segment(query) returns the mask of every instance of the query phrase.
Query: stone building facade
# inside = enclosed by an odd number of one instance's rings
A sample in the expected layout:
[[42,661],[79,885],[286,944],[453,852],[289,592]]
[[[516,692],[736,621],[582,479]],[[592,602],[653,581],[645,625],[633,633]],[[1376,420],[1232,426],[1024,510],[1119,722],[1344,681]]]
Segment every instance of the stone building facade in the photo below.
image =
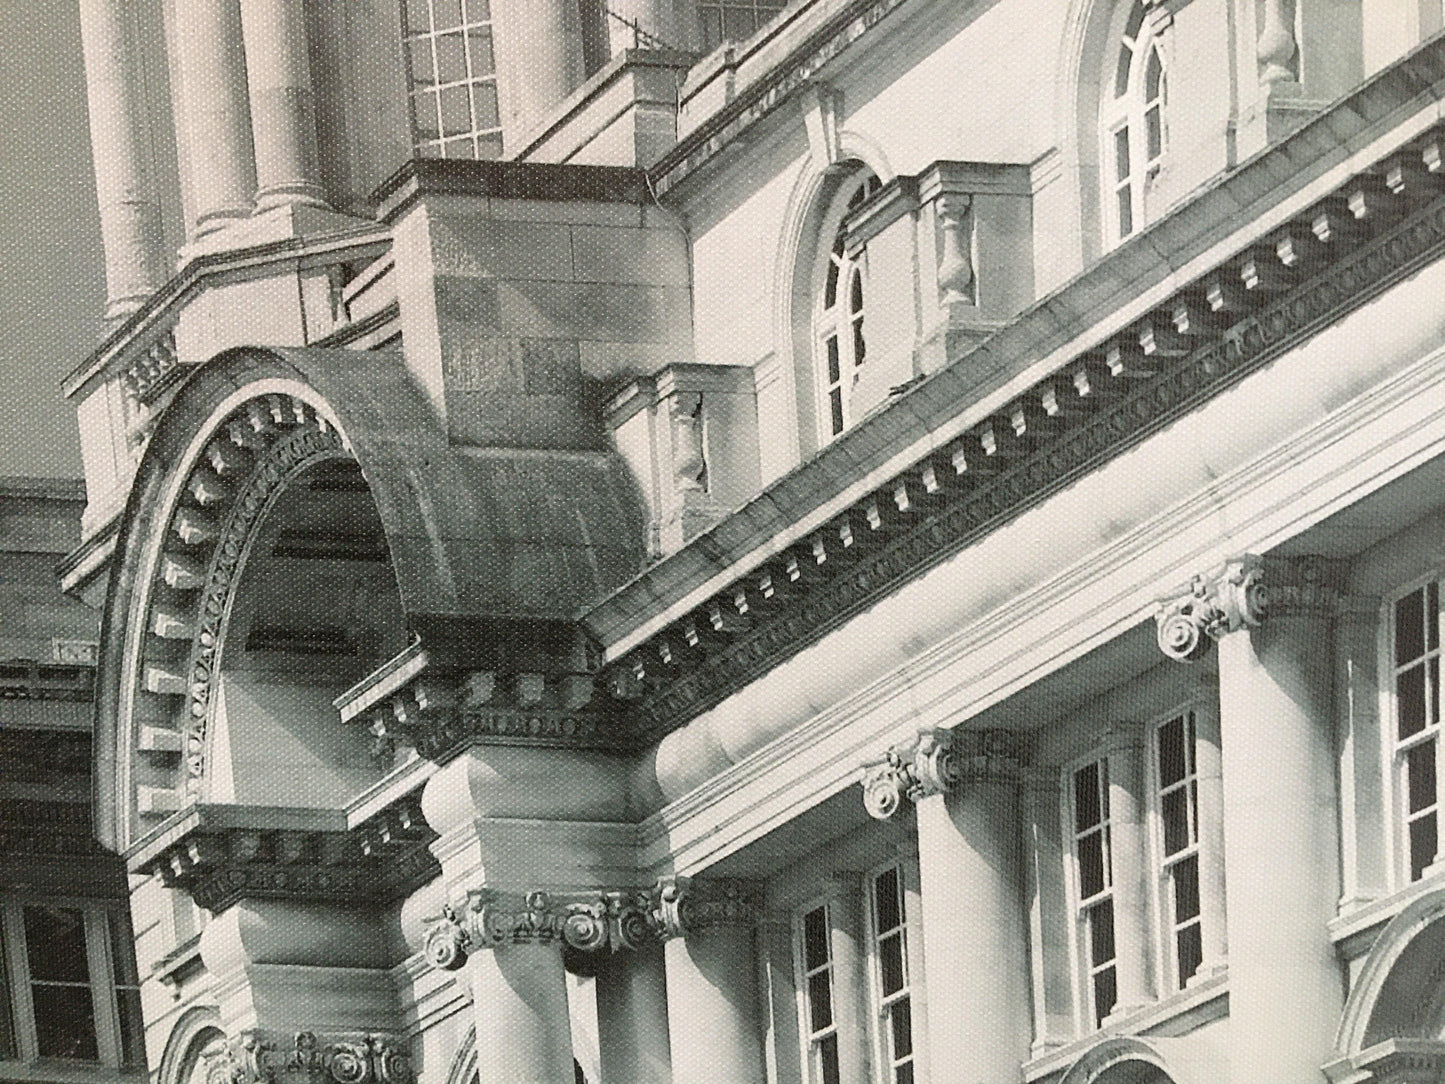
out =
[[1445,898],[1439,686],[1445,459],[1445,69],[1439,0],[620,0],[610,8],[572,0],[80,0],[113,331],[65,382],[83,429],[88,503],[63,586],[104,606],[94,693],[95,832],[127,867],[149,1071],[157,1082],[860,1084],[1438,1082],[1445,1071]]

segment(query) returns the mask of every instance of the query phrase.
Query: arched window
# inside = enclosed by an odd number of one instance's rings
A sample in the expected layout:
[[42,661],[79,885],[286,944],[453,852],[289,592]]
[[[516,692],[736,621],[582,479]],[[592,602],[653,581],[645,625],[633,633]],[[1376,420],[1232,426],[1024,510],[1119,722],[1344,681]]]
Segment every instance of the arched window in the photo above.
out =
[[1101,159],[1106,191],[1107,245],[1128,237],[1146,224],[1150,192],[1162,169],[1167,146],[1167,75],[1159,41],[1145,15],[1144,0],[1134,0],[1117,38],[1117,51],[1111,58],[1113,71],[1107,74],[1101,101]]
[[873,172],[862,169],[848,178],[838,189],[823,225],[833,231],[833,241],[820,268],[814,323],[821,443],[836,437],[854,421],[852,392],[867,352],[865,325],[866,250],[848,253],[847,218],[882,186]]

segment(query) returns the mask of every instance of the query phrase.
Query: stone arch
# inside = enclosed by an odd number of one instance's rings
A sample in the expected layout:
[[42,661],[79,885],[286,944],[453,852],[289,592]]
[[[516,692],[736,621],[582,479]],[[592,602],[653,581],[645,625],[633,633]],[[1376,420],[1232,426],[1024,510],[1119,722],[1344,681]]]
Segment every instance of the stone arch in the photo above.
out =
[[211,1044],[225,1037],[220,1025],[219,1013],[215,1008],[202,1006],[189,1009],[182,1014],[170,1031],[158,1068],[157,1084],[187,1084],[196,1078],[196,1069],[201,1063],[202,1055]]
[[1165,1059],[1155,1043],[1136,1037],[1111,1037],[1101,1041],[1091,1048],[1071,1066],[1061,1079],[1059,1084],[1185,1084],[1168,1071]]
[[1390,1039],[1440,1040],[1445,1037],[1445,948],[1445,886],[1420,895],[1391,920],[1377,938],[1347,1000],[1336,1037],[1336,1051],[1342,1058],[1349,1058]]

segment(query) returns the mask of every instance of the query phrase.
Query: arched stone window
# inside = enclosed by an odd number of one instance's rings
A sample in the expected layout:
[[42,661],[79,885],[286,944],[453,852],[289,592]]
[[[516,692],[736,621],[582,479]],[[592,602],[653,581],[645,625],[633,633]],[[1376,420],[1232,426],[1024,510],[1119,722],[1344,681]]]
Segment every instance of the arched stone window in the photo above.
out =
[[813,320],[817,410],[820,444],[835,438],[855,421],[852,392],[867,356],[866,309],[867,250],[848,247],[848,217],[882,187],[876,174],[860,165],[834,189],[822,223],[821,238],[833,237],[830,246],[821,252],[814,285],[815,308]]
[[1113,48],[1106,56],[1100,96],[1101,176],[1107,247],[1137,232],[1151,216],[1150,197],[1163,168],[1167,147],[1167,73],[1162,46],[1146,14],[1143,0],[1135,0],[1120,12],[1121,20],[1113,35]]

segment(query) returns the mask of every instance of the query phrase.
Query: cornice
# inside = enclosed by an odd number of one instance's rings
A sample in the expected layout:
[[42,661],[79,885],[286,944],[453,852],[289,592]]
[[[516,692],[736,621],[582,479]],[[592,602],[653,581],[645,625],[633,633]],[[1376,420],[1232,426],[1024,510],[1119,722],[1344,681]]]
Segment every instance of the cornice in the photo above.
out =
[[517,200],[524,199],[554,202],[579,200],[622,203],[645,204],[651,200],[645,171],[631,167],[532,162],[528,161],[413,158],[404,163],[376,189],[371,198],[381,220],[392,225],[417,199],[429,196],[468,196]]
[[[605,673],[615,695],[632,700],[642,742],[654,740],[720,701],[886,595],[1224,390],[1445,252],[1445,206],[1439,174],[1427,170],[1438,141],[1427,135],[1379,166],[1324,195],[1291,220],[1177,292],[1167,302],[1037,383],[998,411],[755,569],[611,663]],[[746,508],[739,523],[719,525],[735,536],[750,527]],[[910,396],[904,396],[892,411],[906,410]],[[926,396],[931,380],[911,394]],[[777,507],[785,493],[769,494]]]

